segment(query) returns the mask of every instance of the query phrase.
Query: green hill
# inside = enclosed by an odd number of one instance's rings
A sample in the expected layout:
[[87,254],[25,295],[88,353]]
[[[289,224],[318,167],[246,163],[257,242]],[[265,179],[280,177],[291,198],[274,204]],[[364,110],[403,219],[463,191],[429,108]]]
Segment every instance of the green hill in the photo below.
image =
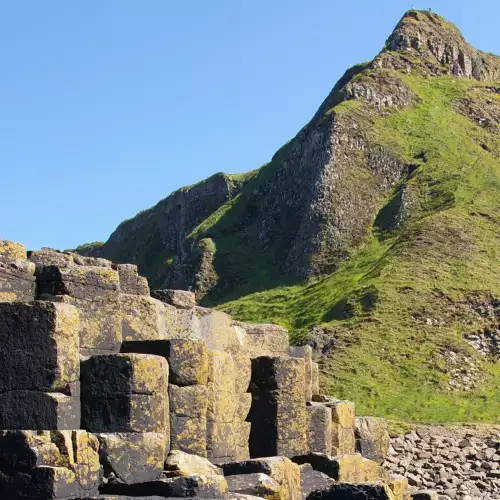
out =
[[154,287],[192,287],[204,304],[220,308],[245,321],[279,323],[289,328],[295,342],[310,342],[321,357],[323,384],[331,394],[357,401],[358,411],[397,419],[432,422],[473,421],[500,423],[500,281],[500,58],[471,48],[451,23],[429,12],[411,11],[404,16],[375,60],[348,70],[308,124],[261,169],[236,178],[220,174],[215,185],[213,178],[174,194],[119,227],[98,252],[112,260],[137,262]]

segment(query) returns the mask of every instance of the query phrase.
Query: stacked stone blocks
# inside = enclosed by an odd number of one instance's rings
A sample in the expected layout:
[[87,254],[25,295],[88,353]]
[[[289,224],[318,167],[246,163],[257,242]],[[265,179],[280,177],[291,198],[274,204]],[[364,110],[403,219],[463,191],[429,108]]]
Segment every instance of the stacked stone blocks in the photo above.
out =
[[[338,456],[340,471],[357,470],[336,479],[359,482],[382,476],[377,464],[354,455],[354,404],[319,395],[318,369],[309,346],[289,348],[287,330],[275,325],[251,325],[233,321],[227,314],[196,306],[192,293],[172,290],[158,291],[150,295],[146,280],[138,275],[136,266],[46,249],[27,254],[22,246],[0,240],[0,430],[0,464],[0,498],[51,499],[97,498],[99,492],[131,494],[146,491],[184,496],[227,491],[227,482],[220,479],[220,471],[208,480],[197,473],[172,479],[164,466],[178,452],[223,465],[235,488],[262,493],[280,499],[299,498],[300,470],[286,458],[260,459],[271,456],[294,457],[314,453]],[[366,432],[359,438],[366,449],[369,437]],[[24,276],[17,276],[11,269],[23,269]]]

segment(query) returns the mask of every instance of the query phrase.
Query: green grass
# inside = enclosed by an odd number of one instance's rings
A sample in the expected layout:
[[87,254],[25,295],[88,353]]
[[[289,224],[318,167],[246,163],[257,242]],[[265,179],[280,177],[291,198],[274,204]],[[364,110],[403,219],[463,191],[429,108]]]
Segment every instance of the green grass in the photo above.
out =
[[[254,322],[276,322],[289,328],[294,341],[302,340],[312,326],[318,324],[325,326],[339,339],[349,343],[322,366],[322,384],[329,393],[356,401],[359,414],[374,414],[397,420],[420,422],[478,422],[499,423],[500,391],[500,366],[487,361],[464,342],[463,334],[485,328],[486,320],[461,306],[474,293],[500,297],[500,138],[455,111],[457,101],[469,95],[481,100],[481,83],[452,77],[425,78],[398,74],[420,99],[417,105],[378,118],[368,132],[371,141],[392,150],[416,170],[395,188],[394,196],[404,187],[410,201],[409,217],[398,230],[382,232],[376,223],[364,244],[333,274],[317,281],[289,286],[272,286],[272,281],[262,286],[262,291],[227,301],[228,295],[219,307],[239,319]],[[466,353],[482,367],[482,381],[473,391],[456,393],[447,390],[446,368],[439,354],[448,349]],[[363,113],[358,104],[340,104],[344,112]],[[217,223],[220,227],[227,222],[222,216]],[[232,235],[234,244],[239,236]]]

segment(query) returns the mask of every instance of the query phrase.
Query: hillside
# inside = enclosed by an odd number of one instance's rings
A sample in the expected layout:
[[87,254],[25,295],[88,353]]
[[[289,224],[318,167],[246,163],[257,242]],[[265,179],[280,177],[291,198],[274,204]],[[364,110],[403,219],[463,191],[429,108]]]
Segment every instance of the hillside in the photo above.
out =
[[270,163],[244,176],[219,174],[195,186],[177,191],[154,207],[121,224],[99,251],[100,255],[116,261],[137,263],[154,287],[193,288],[204,304],[218,307],[245,321],[273,321],[289,328],[295,341],[310,341],[322,356],[323,383],[332,394],[356,400],[359,411],[397,419],[432,422],[469,421],[499,423],[500,387],[500,285],[498,281],[500,262],[500,58],[472,48],[452,24],[430,12],[409,11],[399,23],[380,54],[371,62],[355,66],[346,72],[311,120],[295,137],[275,154]]

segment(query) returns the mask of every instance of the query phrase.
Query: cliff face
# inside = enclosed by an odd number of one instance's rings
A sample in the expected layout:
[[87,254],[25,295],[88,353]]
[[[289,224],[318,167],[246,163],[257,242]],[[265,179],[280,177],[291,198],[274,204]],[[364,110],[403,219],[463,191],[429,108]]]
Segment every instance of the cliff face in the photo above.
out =
[[[151,283],[161,285],[167,280],[172,262],[180,254],[182,245],[187,235],[200,223],[216,210],[236,196],[245,184],[247,175],[231,175],[219,173],[195,185],[180,189],[169,196],[150,209],[141,212],[131,219],[122,222],[112,234],[106,243],[98,248],[98,254],[120,262],[129,262],[137,264],[148,277]],[[80,248],[76,250],[88,256],[96,253],[95,244],[87,248]]]

